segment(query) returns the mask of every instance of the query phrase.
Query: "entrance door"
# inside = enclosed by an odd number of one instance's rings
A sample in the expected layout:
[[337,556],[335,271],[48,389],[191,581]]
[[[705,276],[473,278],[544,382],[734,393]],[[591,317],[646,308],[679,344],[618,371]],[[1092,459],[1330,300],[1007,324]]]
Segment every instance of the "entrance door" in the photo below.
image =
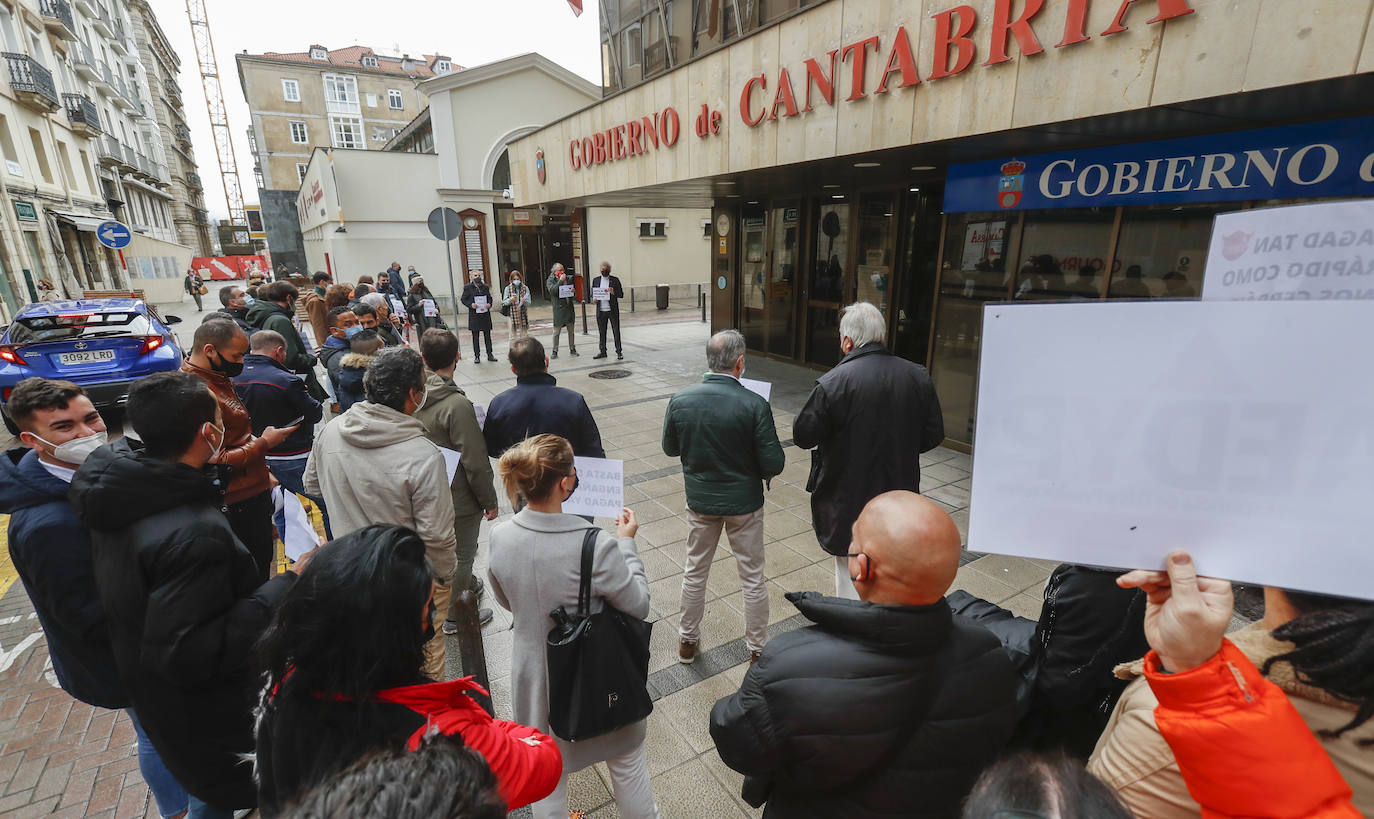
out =
[[829,367],[837,363],[839,358],[838,336],[839,312],[844,301],[853,299],[854,285],[852,207],[852,197],[833,195],[830,200],[815,205],[815,218],[806,317],[806,362]]
[[783,202],[767,210],[759,206],[747,206],[741,210],[740,227],[740,328],[750,349],[788,358],[795,356],[796,333],[795,322],[798,283],[798,257],[801,222],[799,205],[795,202]]

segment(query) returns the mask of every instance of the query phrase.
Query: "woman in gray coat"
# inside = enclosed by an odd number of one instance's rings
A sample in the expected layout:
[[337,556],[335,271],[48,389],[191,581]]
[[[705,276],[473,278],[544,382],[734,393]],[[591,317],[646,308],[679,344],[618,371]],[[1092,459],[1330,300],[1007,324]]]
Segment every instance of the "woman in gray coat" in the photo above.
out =
[[[583,536],[589,524],[582,518],[562,512],[562,505],[578,485],[571,444],[557,435],[540,434],[511,447],[500,458],[499,471],[514,506],[518,494],[529,504],[517,516],[492,530],[488,575],[493,596],[513,615],[512,697],[515,720],[550,734],[546,638],[553,624],[548,614],[560,605],[573,612],[577,604]],[[551,796],[532,805],[534,819],[567,819],[567,775],[603,760],[607,765],[620,815],[629,819],[653,819],[659,815],[652,793],[644,745],[647,728],[643,720],[604,735],[574,743],[556,738],[564,759],[563,775]],[[603,532],[596,543],[591,584],[593,613],[608,604],[632,617],[646,618],[650,612],[648,582],[633,539],[638,527],[634,513],[625,508],[616,520],[617,538]]]

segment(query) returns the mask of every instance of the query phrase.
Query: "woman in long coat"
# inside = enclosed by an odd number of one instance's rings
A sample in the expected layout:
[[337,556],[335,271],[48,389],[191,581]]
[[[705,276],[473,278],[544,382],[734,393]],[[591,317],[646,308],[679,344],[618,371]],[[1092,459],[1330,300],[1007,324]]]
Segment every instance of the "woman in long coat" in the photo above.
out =
[[528,305],[530,297],[530,291],[523,281],[523,274],[517,270],[512,270],[509,275],[510,280],[503,293],[503,305],[508,306],[511,325],[511,340],[528,335],[529,322],[528,317]]
[[[480,363],[482,359],[479,344],[479,337],[485,334],[485,344],[488,361],[495,362],[491,341],[493,299],[491,289],[483,279],[481,271],[473,269],[470,273],[470,281],[465,286],[459,301],[468,309],[468,327],[472,336],[475,363]],[[482,303],[477,303],[480,298]]]
[[[447,329],[447,325],[437,311],[437,303],[432,293],[426,286],[422,277],[416,277],[412,284],[407,298],[406,307],[417,336],[422,335],[425,330],[433,328]],[[427,300],[436,312],[433,316],[425,315],[425,304]]]

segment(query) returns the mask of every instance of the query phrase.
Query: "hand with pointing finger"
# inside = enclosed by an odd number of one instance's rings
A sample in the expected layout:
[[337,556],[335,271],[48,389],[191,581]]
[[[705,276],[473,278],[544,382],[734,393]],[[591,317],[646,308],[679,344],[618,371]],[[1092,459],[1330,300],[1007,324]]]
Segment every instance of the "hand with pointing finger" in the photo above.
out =
[[1119,577],[1116,583],[1123,588],[1140,588],[1147,593],[1144,627],[1147,641],[1156,652],[1165,671],[1175,673],[1191,670],[1203,664],[1219,651],[1233,611],[1233,595],[1230,581],[1197,576],[1191,556],[1183,551],[1175,551],[1168,556],[1166,572],[1135,570]]

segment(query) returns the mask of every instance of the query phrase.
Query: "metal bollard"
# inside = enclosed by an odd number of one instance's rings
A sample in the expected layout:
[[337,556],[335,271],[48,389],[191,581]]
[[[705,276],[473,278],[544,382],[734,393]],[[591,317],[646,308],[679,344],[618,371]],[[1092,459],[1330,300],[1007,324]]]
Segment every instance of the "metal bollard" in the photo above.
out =
[[635,288],[632,286],[630,290],[631,313],[635,312]]
[[701,322],[706,323],[707,321],[706,294],[702,289],[700,284],[698,284],[699,297],[700,307],[702,315]]
[[[483,689],[490,690],[490,686],[478,612],[478,597],[470,588],[461,592],[458,596],[459,607],[457,624],[458,628],[457,636],[462,667],[464,675],[471,676]],[[494,715],[493,705],[489,697],[474,691],[469,695],[490,714]]]
[[581,303],[582,312],[582,321],[583,329],[582,331],[585,336],[589,334],[588,328],[586,302]]

